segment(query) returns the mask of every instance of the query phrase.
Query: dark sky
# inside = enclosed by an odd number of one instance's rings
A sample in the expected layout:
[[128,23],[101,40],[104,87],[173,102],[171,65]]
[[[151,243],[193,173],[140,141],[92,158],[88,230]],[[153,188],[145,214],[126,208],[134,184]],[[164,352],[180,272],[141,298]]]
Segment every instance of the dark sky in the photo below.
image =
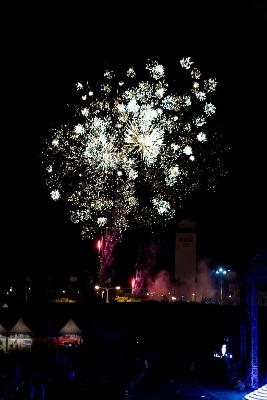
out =
[[154,57],[168,63],[182,56],[190,56],[199,61],[202,71],[214,74],[219,82],[217,106],[218,110],[217,119],[232,150],[227,157],[229,174],[219,185],[215,194],[194,198],[186,207],[187,213],[197,219],[201,254],[211,256],[240,268],[266,241],[266,149],[265,145],[266,127],[266,63],[264,59],[266,51],[266,1],[253,1],[251,5],[233,6],[222,1],[212,5],[207,2],[197,7],[191,2],[185,2],[188,6],[163,5],[130,9],[108,9],[101,3],[97,9],[69,10],[68,17],[49,9],[47,13],[36,10],[36,17],[17,18],[12,20],[12,25],[6,33],[2,61],[4,68],[2,75],[2,94],[4,101],[2,135],[3,142],[2,149],[2,224],[4,233],[2,258],[7,260],[6,267],[15,274],[28,269],[51,268],[74,268],[81,264],[87,269],[91,261],[92,245],[81,241],[78,231],[66,221],[63,211],[50,201],[48,192],[41,177],[40,166],[40,153],[43,140],[51,123],[60,119],[66,102],[70,99],[74,83],[82,79],[96,79],[107,63],[126,65],[141,63],[149,57]]

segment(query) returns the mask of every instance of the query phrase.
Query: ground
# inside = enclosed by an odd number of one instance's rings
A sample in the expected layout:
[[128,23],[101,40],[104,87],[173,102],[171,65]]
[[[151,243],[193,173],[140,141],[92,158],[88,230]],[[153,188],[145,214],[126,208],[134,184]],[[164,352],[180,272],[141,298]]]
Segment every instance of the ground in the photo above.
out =
[[[169,380],[164,382],[158,383],[152,383],[151,385],[147,385],[139,390],[136,397],[136,400],[173,400],[177,399],[186,400],[198,400],[202,399],[213,400],[242,400],[247,392],[233,389],[229,387],[222,385],[213,385],[211,384],[203,386],[197,383],[178,383],[173,380]],[[178,394],[176,396],[177,390],[180,394],[180,398]]]

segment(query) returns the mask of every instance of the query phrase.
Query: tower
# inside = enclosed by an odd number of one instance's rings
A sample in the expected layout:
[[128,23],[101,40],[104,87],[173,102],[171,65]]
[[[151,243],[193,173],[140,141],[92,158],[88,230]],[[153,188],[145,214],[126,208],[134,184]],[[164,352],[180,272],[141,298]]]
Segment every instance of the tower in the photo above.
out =
[[179,298],[192,301],[192,300],[197,301],[197,293],[196,289],[197,279],[196,248],[196,226],[195,222],[190,219],[183,219],[178,226],[178,231],[176,232],[175,253],[175,278],[179,286],[178,291]]
[[248,367],[250,382],[250,387],[257,390],[259,382],[259,350],[258,345],[259,339],[258,324],[259,326],[258,309],[258,295],[260,288],[267,284],[267,252],[265,248],[255,256],[245,272],[243,286],[243,293],[241,305],[241,339],[240,343],[241,363],[243,367],[249,360],[249,367]]

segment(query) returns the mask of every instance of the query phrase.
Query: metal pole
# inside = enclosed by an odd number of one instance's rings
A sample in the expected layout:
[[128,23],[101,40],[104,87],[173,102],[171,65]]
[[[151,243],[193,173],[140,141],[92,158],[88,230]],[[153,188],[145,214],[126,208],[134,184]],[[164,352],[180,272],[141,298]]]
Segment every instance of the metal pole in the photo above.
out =
[[110,303],[109,302],[108,294],[109,288],[106,288],[106,303]]
[[223,303],[223,279],[221,275],[220,284],[220,292],[221,302],[221,306]]

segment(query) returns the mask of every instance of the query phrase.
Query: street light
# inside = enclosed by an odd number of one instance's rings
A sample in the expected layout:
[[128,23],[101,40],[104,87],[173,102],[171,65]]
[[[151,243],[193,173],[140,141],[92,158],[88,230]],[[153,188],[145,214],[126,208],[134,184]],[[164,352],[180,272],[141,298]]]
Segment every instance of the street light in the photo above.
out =
[[106,288],[108,287],[103,287],[96,285],[95,288],[97,290],[102,289],[100,290],[105,290],[106,292],[106,303],[109,303],[109,290],[115,289],[116,290],[120,290],[120,286],[112,287]]
[[223,302],[223,277],[226,277],[227,273],[231,271],[228,269],[229,270],[224,269],[226,268],[220,267],[214,272],[220,277],[220,303],[222,306]]

